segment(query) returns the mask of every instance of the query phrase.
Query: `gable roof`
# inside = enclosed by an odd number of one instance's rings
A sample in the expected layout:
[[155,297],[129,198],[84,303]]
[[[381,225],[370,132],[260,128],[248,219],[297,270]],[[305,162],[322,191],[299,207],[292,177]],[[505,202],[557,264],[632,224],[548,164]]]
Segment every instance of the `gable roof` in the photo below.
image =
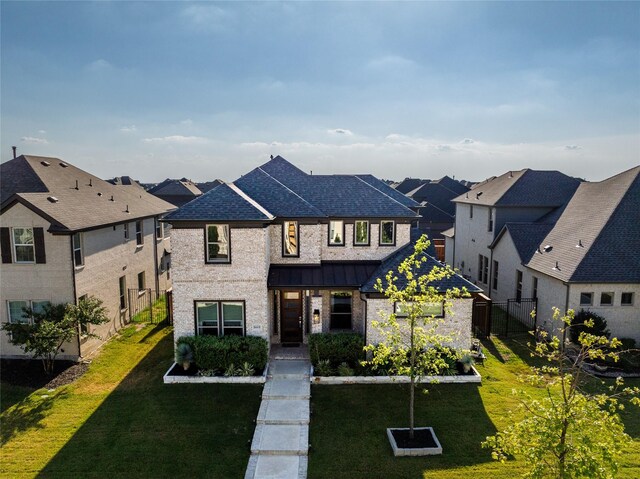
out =
[[400,182],[395,185],[395,189],[399,191],[404,194],[406,194],[411,191],[415,189],[422,184],[431,181],[427,179],[411,178],[406,178]]
[[408,194],[410,196],[416,201],[423,204],[425,202],[434,206],[452,217],[455,216],[455,204],[452,200],[458,195],[439,183],[430,182],[422,185]]
[[202,194],[202,191],[192,182],[186,178],[178,179],[170,179],[168,178],[159,184],[149,189],[148,192],[156,196],[176,196],[180,195],[196,197]]
[[95,228],[146,217],[160,215],[172,210],[174,206],[139,189],[121,185],[114,185],[57,158],[22,155],[0,165],[0,174],[2,178],[2,212],[19,201],[52,223],[51,231],[64,233]]
[[537,223],[506,223],[503,227],[490,246],[491,249],[495,248],[498,243],[507,232],[510,236],[522,263],[525,264],[530,260],[546,236],[553,227],[553,224]]
[[585,182],[580,185],[553,228],[539,244],[552,246],[550,251],[533,255],[526,266],[563,281],[582,282],[617,282],[640,283],[640,200],[640,165],[610,178],[599,182]]
[[475,186],[472,190],[455,198],[454,202],[492,206],[545,207],[556,207],[561,206],[569,200],[582,181],[556,171],[542,171],[525,169],[518,171],[511,171],[497,177],[493,177]]
[[403,205],[410,208],[414,208],[419,206],[418,202],[392,187],[386,182],[381,180],[370,174],[356,175],[356,177],[382,192],[384,194],[389,196]]
[[122,176],[118,177],[115,177],[106,181],[112,184],[116,185],[133,186],[137,187],[142,188],[144,189],[137,180],[135,180],[129,176]]
[[[388,271],[397,271],[398,266],[409,256],[413,253],[415,244],[409,243],[392,254],[385,259],[376,270],[367,282],[361,287],[361,291],[371,293],[377,292],[375,286],[377,278],[384,279]],[[479,287],[468,281],[458,274],[453,274],[455,275],[432,284],[438,292],[444,292],[449,289],[456,288],[465,288],[471,293],[483,291]],[[427,273],[431,271],[434,266],[442,266],[442,264],[430,255],[426,255],[427,260],[413,273]],[[406,287],[406,282],[402,275],[398,275],[398,280],[395,284],[400,288]]]
[[439,184],[452,191],[458,195],[462,194],[468,191],[469,187],[456,180],[449,177],[446,175],[438,180],[434,180],[433,182]]
[[220,179],[216,179],[215,180],[207,182],[201,182],[195,183],[195,184],[199,190],[203,193],[205,193],[215,187],[223,183]]

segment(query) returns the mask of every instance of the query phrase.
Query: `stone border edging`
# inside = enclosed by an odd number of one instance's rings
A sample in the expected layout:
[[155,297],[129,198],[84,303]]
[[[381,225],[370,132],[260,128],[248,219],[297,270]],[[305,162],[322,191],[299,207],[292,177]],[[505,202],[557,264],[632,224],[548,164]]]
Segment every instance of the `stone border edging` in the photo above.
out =
[[232,377],[216,376],[209,377],[203,376],[170,376],[169,373],[177,363],[174,362],[163,376],[163,382],[166,384],[202,383],[243,384],[264,384],[266,380],[268,368],[268,363],[261,376],[236,376]]
[[[410,376],[313,376],[313,367],[310,379],[311,384],[330,385],[367,384],[401,384],[410,383]],[[472,365],[473,375],[437,376],[426,376],[421,378],[418,382],[423,384],[428,383],[447,383],[452,384],[475,383],[480,384],[482,378],[478,371]]]

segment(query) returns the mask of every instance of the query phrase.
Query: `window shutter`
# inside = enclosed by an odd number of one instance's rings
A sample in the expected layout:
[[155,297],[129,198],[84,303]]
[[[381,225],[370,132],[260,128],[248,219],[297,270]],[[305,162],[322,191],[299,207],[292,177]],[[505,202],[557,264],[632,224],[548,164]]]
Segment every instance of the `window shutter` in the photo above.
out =
[[0,246],[2,259],[2,263],[12,263],[11,239],[10,238],[10,229],[6,227],[2,227],[0,230]]
[[44,236],[44,232],[43,228],[39,227],[35,227],[34,230],[35,257],[36,263],[41,264],[46,263],[46,258]]

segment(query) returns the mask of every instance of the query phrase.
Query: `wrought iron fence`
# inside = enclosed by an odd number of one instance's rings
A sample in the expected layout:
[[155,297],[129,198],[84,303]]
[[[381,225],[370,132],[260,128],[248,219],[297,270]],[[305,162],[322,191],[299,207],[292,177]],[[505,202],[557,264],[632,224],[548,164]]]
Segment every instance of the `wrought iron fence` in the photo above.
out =
[[171,291],[157,291],[150,289],[136,289],[132,288],[128,290],[128,318],[130,322],[139,323],[150,323],[157,324],[166,321],[171,322]]
[[491,307],[491,322],[490,333],[496,335],[505,337],[528,333],[535,330],[537,326],[536,316],[531,314],[537,309],[537,298],[524,298],[519,300],[513,299],[509,299],[505,301],[493,301]]

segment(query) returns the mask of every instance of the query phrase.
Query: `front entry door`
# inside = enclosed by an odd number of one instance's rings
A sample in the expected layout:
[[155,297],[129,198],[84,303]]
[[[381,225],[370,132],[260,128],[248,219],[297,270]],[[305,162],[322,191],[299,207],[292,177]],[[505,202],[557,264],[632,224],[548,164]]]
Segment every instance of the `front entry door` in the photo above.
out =
[[302,342],[302,295],[301,291],[283,291],[281,294],[281,342],[285,343],[298,342]]

